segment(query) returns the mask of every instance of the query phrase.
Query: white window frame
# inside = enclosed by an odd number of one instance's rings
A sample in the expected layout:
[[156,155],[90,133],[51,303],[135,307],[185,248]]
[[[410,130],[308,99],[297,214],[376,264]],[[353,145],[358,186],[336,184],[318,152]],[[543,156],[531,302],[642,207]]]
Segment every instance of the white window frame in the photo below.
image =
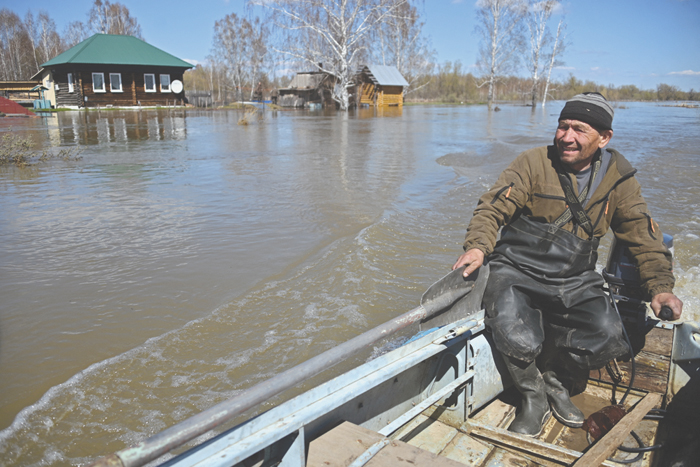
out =
[[[168,74],[160,74],[160,91],[163,93],[170,93],[171,91],[171,84],[170,75]],[[167,77],[168,82],[167,87],[163,87],[163,77]]]
[[[123,85],[122,80],[121,73],[111,73],[109,74],[110,80],[110,91],[114,93],[122,93],[123,91]],[[112,78],[114,76],[118,76],[119,82],[119,86],[120,87],[116,88],[113,86]]]
[[73,73],[67,73],[68,91],[69,93],[73,93],[74,91]]
[[[104,73],[100,72],[99,73],[93,72],[92,74],[92,78],[93,92],[98,93],[105,93],[106,91],[106,84],[104,78]],[[95,76],[100,76],[100,78],[102,82],[102,88],[100,89],[95,88]]]
[[[155,93],[157,90],[156,83],[155,74],[151,73],[148,73],[144,74],[144,86],[145,92],[150,93]],[[153,86],[150,90],[147,86],[147,78],[148,76],[152,77],[152,80]]]

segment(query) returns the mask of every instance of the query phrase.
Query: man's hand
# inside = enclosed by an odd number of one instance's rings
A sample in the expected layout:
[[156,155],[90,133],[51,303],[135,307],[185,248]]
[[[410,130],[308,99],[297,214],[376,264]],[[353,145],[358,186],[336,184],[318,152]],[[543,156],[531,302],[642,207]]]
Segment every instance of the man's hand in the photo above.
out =
[[651,305],[652,309],[657,317],[658,317],[663,306],[668,306],[673,312],[673,318],[670,320],[676,320],[680,318],[682,313],[682,308],[683,304],[681,300],[677,298],[674,294],[670,293],[659,293],[652,298]]
[[455,264],[453,265],[452,270],[454,270],[462,266],[466,266],[462,276],[466,277],[473,272],[483,264],[485,254],[479,249],[474,248],[467,251],[459,257]]

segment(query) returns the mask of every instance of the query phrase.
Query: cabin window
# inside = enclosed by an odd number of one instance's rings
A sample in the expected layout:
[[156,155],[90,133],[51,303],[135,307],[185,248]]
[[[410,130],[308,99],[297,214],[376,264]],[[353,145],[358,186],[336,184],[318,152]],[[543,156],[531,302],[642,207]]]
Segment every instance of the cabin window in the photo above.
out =
[[73,73],[68,73],[67,75],[68,87],[68,92],[73,94],[74,90]]
[[161,92],[171,92],[170,89],[170,75],[168,74],[161,74],[160,77],[160,82]]
[[121,74],[119,73],[110,73],[110,84],[111,92],[123,92],[122,89],[122,85]]
[[106,92],[105,87],[104,74],[102,73],[92,73],[93,91],[96,92]]
[[156,88],[155,75],[153,74],[144,74],[145,90],[147,92],[156,92]]

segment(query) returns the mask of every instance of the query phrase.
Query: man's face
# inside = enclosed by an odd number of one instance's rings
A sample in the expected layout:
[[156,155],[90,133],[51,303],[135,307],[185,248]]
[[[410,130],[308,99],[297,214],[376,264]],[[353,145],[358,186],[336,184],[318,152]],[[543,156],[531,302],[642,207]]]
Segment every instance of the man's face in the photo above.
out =
[[606,130],[600,133],[594,128],[586,123],[576,120],[560,120],[555,136],[555,142],[561,161],[575,170],[578,171],[585,169],[590,165],[593,157],[597,150],[606,146],[612,136],[612,130]]

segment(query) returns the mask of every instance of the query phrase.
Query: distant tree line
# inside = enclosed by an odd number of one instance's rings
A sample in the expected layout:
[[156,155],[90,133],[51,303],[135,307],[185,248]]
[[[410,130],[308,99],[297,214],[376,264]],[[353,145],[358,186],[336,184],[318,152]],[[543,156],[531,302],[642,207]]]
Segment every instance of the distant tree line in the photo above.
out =
[[[551,100],[566,100],[577,94],[588,91],[598,91],[612,101],[700,101],[700,93],[692,89],[687,92],[681,90],[676,86],[661,83],[654,89],[640,89],[634,85],[625,85],[617,87],[613,85],[601,85],[589,80],[584,82],[571,75],[562,81],[540,82],[536,83],[538,95],[544,95],[545,86],[549,86],[548,95]],[[483,79],[463,70],[461,62],[446,62],[437,66],[435,72],[430,76],[426,85],[406,98],[408,102],[472,103],[486,103],[488,99],[488,88],[480,87]],[[533,79],[510,76],[498,77],[494,92],[495,98],[494,102],[513,101],[531,105]]]
[[[699,100],[696,91],[685,92],[672,85],[660,84],[653,90],[642,90],[633,85],[615,87],[580,81],[573,76],[561,81],[551,81],[551,70],[563,64],[562,58],[567,46],[566,27],[558,0],[477,0],[477,31],[480,46],[475,73],[466,71],[460,62],[436,64],[436,54],[424,32],[421,15],[425,0],[249,0],[244,15],[232,13],[214,23],[212,48],[205,61],[184,74],[187,91],[206,93],[214,104],[250,99],[258,86],[266,91],[287,86],[296,71],[320,71],[334,77],[332,96],[342,110],[351,104],[352,78],[361,64],[394,65],[410,84],[404,91],[406,101],[465,103],[520,101],[531,105],[551,99],[566,99],[582,91],[597,90],[612,100]],[[29,10],[23,18],[7,8],[0,9],[0,80],[26,80],[39,71],[40,65],[95,33],[124,34],[143,39],[140,25],[123,4],[106,0],[95,0],[83,21],[73,21],[60,33],[47,12],[41,10],[36,16]]]

